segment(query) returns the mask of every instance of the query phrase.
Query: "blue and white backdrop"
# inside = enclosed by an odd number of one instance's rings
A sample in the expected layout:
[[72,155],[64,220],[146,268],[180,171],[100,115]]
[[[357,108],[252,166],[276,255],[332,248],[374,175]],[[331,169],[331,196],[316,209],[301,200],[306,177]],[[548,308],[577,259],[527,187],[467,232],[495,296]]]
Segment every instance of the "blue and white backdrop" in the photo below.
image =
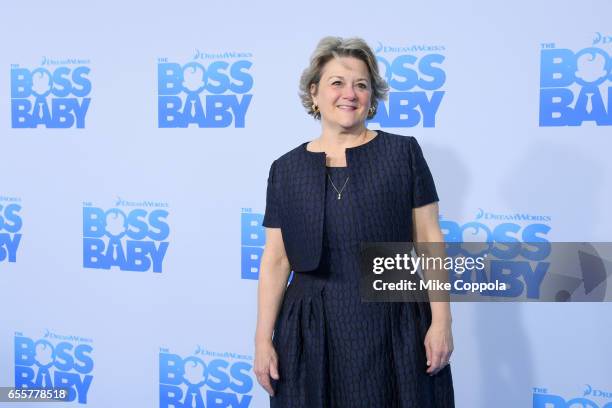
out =
[[[0,13],[2,79],[0,85],[0,384],[4,386],[54,385],[71,387],[71,406],[112,407],[187,407],[200,396],[206,407],[267,407],[268,397],[257,385],[252,371],[258,265],[264,243],[263,218],[267,173],[272,159],[319,134],[318,124],[305,115],[297,96],[298,79],[319,39],[326,35],[361,36],[370,43],[391,86],[391,95],[369,127],[417,137],[424,150],[441,196],[441,224],[448,239],[500,239],[505,234],[526,241],[535,233],[549,241],[610,241],[612,176],[612,3],[605,1],[492,2],[483,0],[427,2],[335,2],[313,0],[300,6],[290,2],[182,2],[137,4],[129,2],[9,2]],[[612,307],[607,303],[559,304],[463,304],[453,304],[456,351],[452,360],[458,407],[612,407]]]

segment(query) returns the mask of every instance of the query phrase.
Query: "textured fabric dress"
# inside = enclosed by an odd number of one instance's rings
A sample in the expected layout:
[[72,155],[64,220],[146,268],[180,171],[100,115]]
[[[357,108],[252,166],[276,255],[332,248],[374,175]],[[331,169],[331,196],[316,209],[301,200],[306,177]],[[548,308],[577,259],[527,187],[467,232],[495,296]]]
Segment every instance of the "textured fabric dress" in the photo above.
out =
[[[360,277],[359,262],[360,238],[350,203],[351,197],[351,180],[346,184],[340,200],[329,179],[340,189],[348,176],[347,167],[327,167],[328,174],[325,203],[323,246],[320,264],[316,271],[295,273],[286,291],[275,329],[273,343],[278,354],[280,380],[274,382],[276,393],[270,400],[272,408],[407,408],[454,407],[454,397],[450,365],[432,378],[427,372],[424,338],[431,321],[431,311],[428,303],[403,303],[361,302],[359,286]],[[434,193],[429,202],[438,200]],[[270,220],[274,214],[267,214]]]

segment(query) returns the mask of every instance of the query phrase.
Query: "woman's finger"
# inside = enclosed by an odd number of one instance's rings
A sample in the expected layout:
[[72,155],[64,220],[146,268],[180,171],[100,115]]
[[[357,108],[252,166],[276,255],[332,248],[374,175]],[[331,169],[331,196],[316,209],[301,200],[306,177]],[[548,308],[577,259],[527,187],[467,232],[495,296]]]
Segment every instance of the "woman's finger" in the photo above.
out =
[[270,368],[269,366],[270,371],[270,375],[274,380],[278,380],[279,379],[278,366],[276,359],[277,358],[272,357],[270,360]]
[[435,375],[440,370],[442,358],[440,353],[434,353],[434,355],[431,361],[431,365],[427,371],[431,375]]
[[431,367],[432,360],[433,356],[432,355],[432,351],[428,341],[425,341],[425,347],[427,363],[426,363],[428,367]]
[[270,396],[274,396],[274,391],[270,381],[270,377],[267,373],[265,374],[259,374],[257,375],[257,379],[259,383],[266,391]]

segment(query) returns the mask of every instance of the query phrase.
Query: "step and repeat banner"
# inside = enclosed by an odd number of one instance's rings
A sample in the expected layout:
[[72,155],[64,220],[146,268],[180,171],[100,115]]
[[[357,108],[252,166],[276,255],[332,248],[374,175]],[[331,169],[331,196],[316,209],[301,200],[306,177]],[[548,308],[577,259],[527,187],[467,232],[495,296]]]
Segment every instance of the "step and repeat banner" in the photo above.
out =
[[[362,37],[372,46],[391,92],[368,127],[418,138],[440,193],[441,224],[446,240],[609,241],[611,237],[612,160],[612,3],[605,1],[547,1],[503,5],[483,0],[451,2],[328,2],[316,0],[306,3],[180,1],[175,3],[131,4],[125,2],[83,3],[67,1],[4,4],[1,16],[0,161],[0,387],[68,387],[70,401],[54,405],[102,407],[268,407],[268,397],[256,383],[253,366],[258,268],[265,241],[262,223],[269,166],[279,155],[319,135],[320,125],[304,113],[297,94],[299,77],[320,37],[329,35]],[[453,303],[455,350],[452,361],[457,407],[612,408],[612,307],[607,303]],[[538,266],[517,256],[511,260],[525,277]]]

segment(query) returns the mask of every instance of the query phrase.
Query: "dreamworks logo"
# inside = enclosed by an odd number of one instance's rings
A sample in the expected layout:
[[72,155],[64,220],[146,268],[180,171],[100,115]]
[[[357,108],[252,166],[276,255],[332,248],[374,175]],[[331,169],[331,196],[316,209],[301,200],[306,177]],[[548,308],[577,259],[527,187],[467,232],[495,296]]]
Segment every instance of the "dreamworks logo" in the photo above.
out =
[[507,214],[497,213],[493,213],[485,211],[482,208],[478,208],[475,218],[477,220],[515,221],[533,222],[537,221],[542,222],[551,222],[551,216],[543,215],[534,215],[526,213],[515,213]]
[[601,44],[612,44],[612,35],[604,35],[599,32],[596,32],[592,44],[593,46]]
[[594,389],[591,385],[587,384],[586,383],[584,393],[583,391],[583,396],[601,397],[602,398],[612,399],[612,391],[605,391],[598,389]]
[[414,45],[386,45],[379,41],[378,41],[374,51],[376,54],[383,53],[405,53],[424,52],[445,51],[445,47],[441,45],[413,44]]
[[41,66],[58,65],[90,65],[90,59],[71,58],[61,59],[56,59],[45,56],[42,56]]
[[149,207],[164,208],[168,208],[169,206],[167,202],[149,201],[150,200],[132,201],[126,200],[118,196],[115,202],[115,206],[118,207],[122,206],[125,207]]
[[231,51],[219,52],[213,53],[203,52],[196,48],[193,58],[195,60],[220,59],[245,58],[252,58],[253,54],[249,52],[239,52]]

